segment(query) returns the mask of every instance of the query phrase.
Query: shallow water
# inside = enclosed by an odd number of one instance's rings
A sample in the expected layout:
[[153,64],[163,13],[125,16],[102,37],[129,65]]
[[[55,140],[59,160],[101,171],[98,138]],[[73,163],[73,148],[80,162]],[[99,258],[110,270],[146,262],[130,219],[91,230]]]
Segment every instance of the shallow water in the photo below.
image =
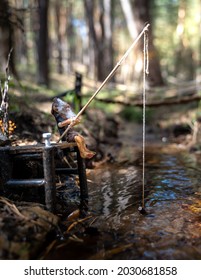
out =
[[201,173],[199,167],[193,157],[184,152],[165,152],[161,149],[151,149],[146,153],[145,186],[145,201],[146,215],[143,215],[138,212],[138,207],[141,203],[142,174],[141,153],[135,164],[127,166],[110,165],[106,165],[91,171],[89,175],[89,210],[90,214],[97,218],[91,226],[89,231],[84,233],[83,238],[84,242],[75,242],[69,243],[50,257],[64,259],[201,259]]

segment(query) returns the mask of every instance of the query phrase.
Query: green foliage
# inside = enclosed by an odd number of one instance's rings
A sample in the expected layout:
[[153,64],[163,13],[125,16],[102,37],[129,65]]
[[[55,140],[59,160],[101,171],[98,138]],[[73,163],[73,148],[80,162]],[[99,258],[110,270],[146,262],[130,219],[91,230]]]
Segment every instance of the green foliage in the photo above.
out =
[[[100,109],[106,113],[107,114],[113,114],[119,111],[119,105],[114,103],[107,103],[99,101],[97,100],[99,99],[95,99],[91,102],[90,107],[92,108],[96,108]],[[120,95],[121,93],[119,90],[115,89],[110,90],[106,89],[102,89],[100,93],[98,94],[97,98],[106,99],[110,99],[114,100],[115,98],[116,97]],[[95,92],[88,92],[86,97],[83,94],[82,103],[84,105],[85,105],[89,99],[94,93]]]
[[118,110],[118,105],[114,104],[110,103],[112,104],[107,104],[103,102],[98,101],[94,101],[91,107],[97,108],[103,111],[108,115],[112,114],[112,115],[116,113]]
[[65,101],[70,104],[72,105],[70,106],[72,106],[75,113],[78,113],[79,111],[79,100],[74,90],[70,91],[69,92],[63,99]]
[[201,119],[201,101],[200,101],[194,118],[192,121],[195,121],[197,119]]
[[[127,121],[132,122],[142,123],[142,108],[136,107],[126,107],[120,112],[120,116]],[[146,123],[149,123],[152,119],[153,114],[153,110],[148,108],[146,110]]]
[[[167,75],[177,75],[177,66],[178,62],[175,58],[177,57],[178,53],[185,52],[185,48],[190,48],[193,53],[193,58],[198,61],[199,59],[199,52],[200,36],[198,36],[199,32],[200,5],[199,0],[193,0],[195,1],[187,0],[182,1],[176,0],[156,0],[152,2],[151,11],[153,22],[152,27],[154,34],[154,43],[156,46],[159,53],[161,65],[164,73]],[[177,28],[178,28],[178,14],[179,8],[182,3],[185,11],[185,16],[183,20],[183,30],[182,37],[179,36]],[[179,63],[182,65],[184,62],[182,55]],[[185,47],[181,47],[181,40],[185,43]]]

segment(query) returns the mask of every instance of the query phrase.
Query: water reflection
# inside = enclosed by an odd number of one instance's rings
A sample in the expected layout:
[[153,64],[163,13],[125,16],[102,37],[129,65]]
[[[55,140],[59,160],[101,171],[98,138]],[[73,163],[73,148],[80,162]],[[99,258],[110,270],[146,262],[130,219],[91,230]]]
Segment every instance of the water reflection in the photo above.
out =
[[[94,204],[96,205],[95,201],[98,202],[98,207],[95,206],[97,213],[108,217],[108,216],[120,213],[124,210],[133,205],[134,206],[139,204],[141,199],[141,165],[137,166],[132,166],[125,168],[111,166],[107,166],[107,170],[103,169],[92,171],[90,178],[93,183],[91,188],[93,188],[91,195],[91,206],[94,210]],[[146,157],[148,158],[146,165],[146,181],[147,179],[145,194],[146,192],[146,202],[149,206],[154,201],[158,202],[163,201],[175,200],[184,198],[189,195],[194,193],[194,189],[192,186],[192,178],[190,178],[185,168],[177,158],[177,156],[173,155],[150,154]],[[152,161],[155,156],[154,165],[150,164],[149,160]]]
[[[164,154],[159,151],[155,151],[146,155],[146,178],[145,203],[148,215],[143,216],[138,213],[137,207],[140,203],[141,197],[141,188],[142,166],[140,158],[136,165],[125,168],[114,166],[109,166],[91,172],[90,178],[93,182],[90,187],[90,208],[93,209],[93,213],[99,217],[99,221],[96,226],[104,232],[107,228],[107,232],[116,232],[115,239],[110,235],[109,242],[112,247],[117,247],[123,244],[134,244],[126,252],[122,252],[109,258],[136,259],[194,259],[201,258],[201,240],[196,238],[192,239],[194,235],[201,237],[201,225],[197,228],[197,216],[188,210],[197,198],[195,194],[199,189],[199,184],[197,170],[190,168],[189,161],[186,162],[186,154]],[[103,235],[102,246],[107,250],[105,246],[104,233]],[[196,243],[197,249],[193,248]]]
[[91,228],[82,235],[83,243],[69,243],[60,250],[54,250],[52,258],[67,259],[177,259],[201,259],[201,216],[200,171],[190,156],[185,153],[165,153],[158,149],[152,149],[146,156],[146,169],[145,176],[146,178],[145,203],[147,215],[141,215],[137,210],[141,200],[142,178],[142,171],[141,154],[139,154],[139,159],[131,166],[125,166],[107,165],[91,171],[89,175],[89,214],[96,218]]
[[94,212],[94,204],[99,204],[95,206],[96,214],[102,215],[106,217],[112,216],[120,214],[131,205],[138,203],[140,194],[140,189],[139,174],[139,170],[135,167],[122,168],[111,166],[107,166],[107,170],[103,169],[96,170],[96,171],[91,173],[90,179],[93,183],[91,185],[90,190],[92,190],[89,195],[90,199],[89,203]]
[[179,158],[175,155],[156,155],[160,164],[158,166],[158,170],[157,175],[155,168],[153,171],[151,167],[149,167],[148,174],[149,177],[153,186],[147,199],[148,203],[152,204],[154,200],[158,202],[163,201],[182,199],[189,195],[194,193],[192,185],[192,180],[189,176],[186,168]]

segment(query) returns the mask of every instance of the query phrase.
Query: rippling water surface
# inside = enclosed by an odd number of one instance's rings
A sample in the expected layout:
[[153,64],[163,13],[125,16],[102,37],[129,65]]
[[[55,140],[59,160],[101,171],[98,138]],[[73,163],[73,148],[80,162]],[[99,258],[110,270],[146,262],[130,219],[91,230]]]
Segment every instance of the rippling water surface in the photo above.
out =
[[94,232],[85,235],[85,241],[81,244],[73,244],[71,249],[69,243],[66,249],[69,253],[60,252],[60,258],[101,259],[201,259],[201,174],[200,169],[193,157],[183,152],[175,152],[167,153],[160,149],[156,149],[146,154],[146,170],[145,197],[146,215],[141,215],[138,211],[138,207],[141,203],[142,173],[141,155],[134,165],[126,166],[117,166],[113,164],[104,166],[91,171],[89,177],[89,212],[97,218],[92,227]]

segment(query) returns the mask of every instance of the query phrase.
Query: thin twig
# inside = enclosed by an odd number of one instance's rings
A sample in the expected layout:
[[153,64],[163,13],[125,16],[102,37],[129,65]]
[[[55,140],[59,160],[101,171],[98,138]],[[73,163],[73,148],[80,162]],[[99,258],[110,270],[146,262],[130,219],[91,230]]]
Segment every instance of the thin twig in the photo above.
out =
[[76,221],[71,224],[68,228],[66,232],[67,233],[75,227],[76,225],[81,223],[85,221],[90,219],[91,218],[93,217],[91,216],[87,216],[89,217],[86,217],[82,219]]
[[11,203],[7,200],[2,197],[0,197],[0,202],[4,203],[5,205],[9,206],[9,209],[11,209],[13,213],[20,217],[21,218],[25,220],[28,220],[28,218],[22,214],[20,212],[16,206],[15,204]]

